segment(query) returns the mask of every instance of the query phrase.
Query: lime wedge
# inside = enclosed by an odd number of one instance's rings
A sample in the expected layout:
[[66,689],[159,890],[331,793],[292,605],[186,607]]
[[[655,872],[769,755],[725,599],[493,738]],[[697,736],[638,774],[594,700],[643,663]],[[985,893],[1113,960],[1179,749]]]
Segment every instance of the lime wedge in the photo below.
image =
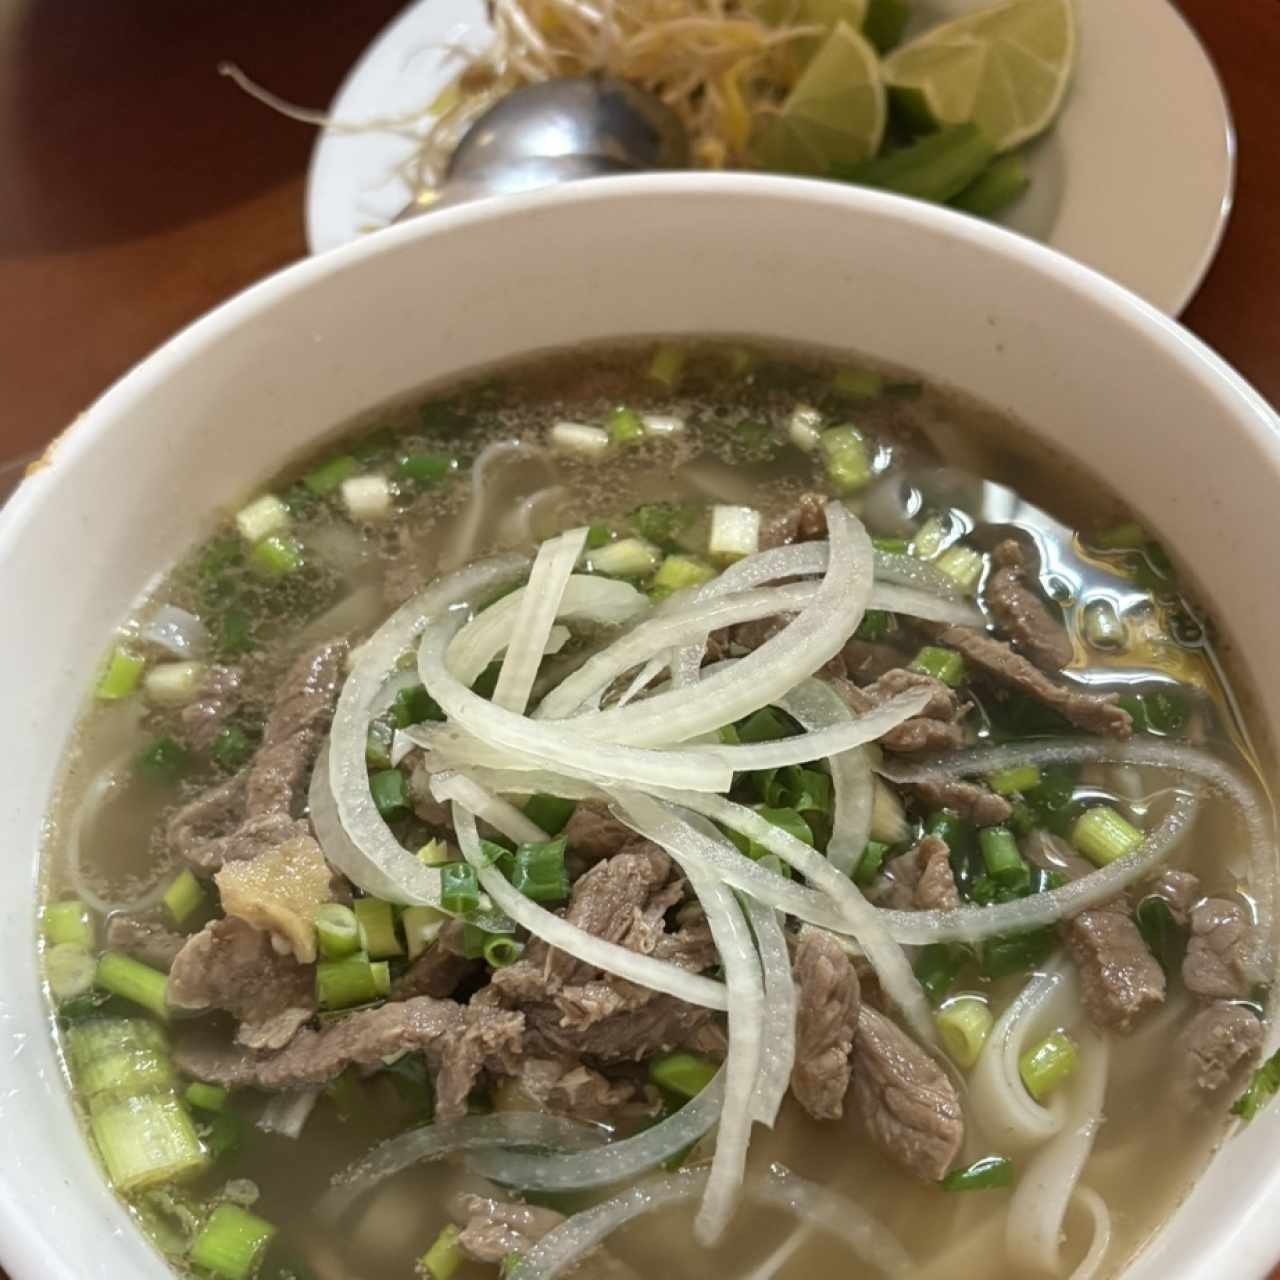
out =
[[[771,26],[816,26],[828,33],[841,21],[862,32],[881,54],[897,42],[909,16],[908,0],[749,0],[748,7],[762,21]],[[795,42],[796,51],[804,61],[820,46],[823,36]]]
[[1071,0],[1009,0],[936,27],[888,56],[883,63],[883,77],[897,105],[929,127],[975,122],[998,152],[1014,148],[1048,127],[1061,106],[1075,61],[1076,35]]
[[756,128],[750,151],[752,160],[758,166],[769,170],[826,176],[834,163],[857,163],[878,151],[886,123],[886,99],[875,51],[855,28],[840,20],[813,57],[776,114],[765,117]]

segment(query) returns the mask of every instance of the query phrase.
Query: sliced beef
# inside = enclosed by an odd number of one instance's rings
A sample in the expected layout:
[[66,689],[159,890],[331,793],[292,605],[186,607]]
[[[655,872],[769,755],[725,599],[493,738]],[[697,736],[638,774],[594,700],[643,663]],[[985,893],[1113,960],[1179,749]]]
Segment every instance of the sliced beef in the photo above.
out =
[[916,909],[916,890],[920,877],[920,850],[915,847],[886,860],[880,873],[870,888],[868,896],[879,908],[900,911],[911,911]]
[[889,644],[862,640],[855,636],[847,642],[839,656],[844,666],[847,677],[855,684],[860,686],[870,684],[892,670],[901,668],[906,656],[900,650]]
[[443,1120],[464,1115],[467,1099],[483,1070],[510,1076],[518,1073],[525,1020],[517,1013],[457,1004],[424,996],[354,1013],[318,1030],[303,1029],[283,1050],[263,1057],[201,1036],[179,1040],[173,1057],[180,1069],[193,1077],[228,1087],[252,1087],[270,1092],[326,1084],[349,1066],[374,1067],[405,1052],[423,1051],[435,1075],[436,1113]]
[[938,643],[959,651],[972,669],[982,672],[998,683],[1038,700],[1078,727],[1092,733],[1127,739],[1132,731],[1131,717],[1118,703],[1116,694],[1102,695],[1075,688],[1052,679],[1026,658],[1014,652],[1006,643],[973,629],[961,626],[929,626]]
[[928,809],[947,809],[979,826],[998,825],[1008,820],[1013,809],[1007,800],[981,785],[956,779],[948,778],[911,783],[907,786]]
[[1076,852],[1067,841],[1042,829],[1036,829],[1019,842],[1022,855],[1034,866],[1045,871],[1060,874],[1070,881],[1082,878],[1094,872],[1096,868]]
[[817,1120],[839,1119],[843,1112],[843,1102],[850,1081],[850,1058],[859,1018],[860,987],[853,963],[834,938],[824,930],[809,928],[802,930],[793,961],[793,974],[797,989],[796,1052],[790,1088],[804,1109]]
[[1171,868],[1163,870],[1149,882],[1138,887],[1134,894],[1135,903],[1152,896],[1161,898],[1169,907],[1172,918],[1184,927],[1188,924],[1193,906],[1199,895],[1199,880],[1193,873]]
[[576,806],[563,831],[569,851],[592,862],[612,856],[635,839],[635,833],[611,815],[603,804],[591,801],[581,801]]
[[824,539],[827,535],[825,504],[827,499],[817,493],[805,493],[798,500],[795,506],[783,513],[766,519],[762,525],[759,544],[761,550],[793,543]]
[[983,599],[998,627],[1008,635],[1019,650],[1039,666],[1047,670],[1059,670],[1068,665],[1073,656],[1073,647],[1065,629],[1032,586],[1032,574],[1024,548],[1017,540],[1009,539],[997,546],[992,556],[994,568],[983,590]]
[[187,941],[173,962],[167,989],[168,1004],[177,1011],[202,1012],[214,1009],[226,1010],[240,1021],[236,1041],[253,1049],[280,1049],[316,1011],[313,969],[277,952],[271,943],[270,936],[235,916],[216,920]]
[[1255,986],[1264,980],[1261,938],[1242,904],[1228,899],[1210,898],[1195,907],[1190,914],[1191,932],[1182,969],[1184,984],[1193,994],[1210,998],[1242,999],[1250,996]]
[[180,712],[181,738],[185,745],[197,752],[208,751],[240,704],[241,675],[235,667],[215,665],[209,668],[202,681],[195,700],[184,707]]
[[1124,910],[1103,907],[1082,912],[1062,926],[1062,932],[1081,978],[1084,1004],[1092,1022],[1100,1028],[1122,1032],[1130,1031],[1135,1019],[1147,1009],[1164,1002],[1166,987],[1164,973],[1144,942],[1136,926]]
[[107,945],[109,949],[126,952],[154,968],[168,970],[188,940],[187,936],[172,931],[157,922],[124,915],[112,915],[107,924]]
[[853,1095],[856,1107],[874,1143],[901,1167],[923,1179],[936,1182],[945,1174],[964,1142],[963,1114],[958,1093],[940,1066],[896,1024],[864,1003],[859,1013],[853,1053]]
[[950,910],[958,908],[961,903],[950,861],[950,850],[946,842],[936,835],[926,835],[918,846],[919,874],[915,892],[915,907],[920,910]]
[[310,835],[305,822],[298,821],[304,807],[306,785],[336,701],[348,646],[346,641],[333,641],[316,647],[297,660],[284,677],[265,727],[262,744],[245,771],[201,794],[176,812],[168,823],[167,838],[171,849],[199,874],[210,874],[229,861],[250,859],[292,837]]
[[629,1080],[612,1080],[572,1058],[524,1056],[515,1083],[520,1093],[540,1110],[586,1121],[610,1121],[616,1117],[618,1109],[633,1102],[637,1095],[636,1086]]
[[1263,1045],[1264,1029],[1260,1021],[1248,1008],[1220,1000],[1199,1011],[1184,1030],[1180,1038],[1182,1083],[1189,1097],[1216,1094],[1227,1086],[1241,1080],[1245,1072],[1256,1059]]
[[[637,1000],[629,995],[620,998],[611,980],[563,988],[552,1002],[523,1006],[531,1046],[554,1055],[579,1056],[606,1065],[639,1062],[660,1053],[684,1049],[714,1057],[723,1056],[727,1044],[724,1032],[711,1011],[659,993]],[[615,1012],[610,1011],[615,1004],[622,1006]]]
[[911,690],[927,690],[931,698],[920,713],[890,730],[878,740],[887,749],[903,753],[957,748],[966,741],[966,733],[958,722],[968,709],[968,704],[961,705],[953,691],[940,681],[926,674],[895,668],[881,675],[874,683],[861,688],[846,680],[836,679],[831,682],[856,714],[865,714],[895,695]]
[[402,1000],[424,995],[442,999],[451,996],[463,982],[482,972],[483,961],[466,958],[463,947],[464,924],[460,921],[452,920],[445,924],[435,942],[413,961],[393,985],[391,999]]

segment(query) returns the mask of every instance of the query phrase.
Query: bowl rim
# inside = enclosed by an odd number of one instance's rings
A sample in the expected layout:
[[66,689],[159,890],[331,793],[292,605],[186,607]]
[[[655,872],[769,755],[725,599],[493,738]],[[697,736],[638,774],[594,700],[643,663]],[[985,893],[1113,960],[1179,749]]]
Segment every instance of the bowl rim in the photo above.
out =
[[[680,173],[597,178],[518,196],[493,198],[433,213],[289,265],[229,298],[183,328],[119,378],[53,440],[0,513],[0,563],[8,556],[23,524],[46,498],[44,479],[61,466],[74,466],[89,444],[186,362],[198,360],[220,337],[283,299],[404,245],[471,224],[514,221],[539,210],[625,201],[631,193],[675,201],[692,196],[730,201],[763,200],[782,206],[819,202],[839,207],[855,217],[863,210],[985,249],[1045,279],[1050,287],[1084,295],[1090,305],[1119,314],[1159,346],[1162,357],[1194,375],[1230,413],[1234,429],[1245,432],[1280,472],[1280,414],[1238,373],[1197,336],[1123,286],[1056,251],[1002,227],[948,209],[890,194],[811,179],[744,174]],[[17,1278],[40,1275],[76,1280],[63,1262],[50,1260],[15,1165],[0,1162],[0,1256]],[[1274,1244],[1280,1254],[1280,1224],[1256,1213],[1259,1190],[1256,1186],[1233,1234],[1236,1246]]]

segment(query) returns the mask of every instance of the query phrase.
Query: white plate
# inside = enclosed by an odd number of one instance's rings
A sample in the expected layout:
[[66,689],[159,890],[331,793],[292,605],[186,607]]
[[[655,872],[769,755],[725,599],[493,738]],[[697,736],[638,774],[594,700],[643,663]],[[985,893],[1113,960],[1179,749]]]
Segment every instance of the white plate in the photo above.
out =
[[[1080,37],[1077,76],[1055,129],[1032,148],[1033,187],[1004,221],[1114,278],[1168,313],[1177,314],[1189,301],[1215,254],[1230,210],[1235,170],[1234,135],[1228,108],[1215,70],[1195,36],[1168,0],[1076,0]],[[336,121],[350,122],[402,115],[426,107],[448,82],[459,63],[448,47],[481,48],[487,39],[483,0],[416,0],[366,51],[341,88],[330,112]],[[313,152],[306,198],[307,241],[313,253],[330,248],[382,226],[404,206],[412,194],[402,175],[414,152],[416,128],[323,133]],[[975,8],[974,0],[918,0],[913,31]]]

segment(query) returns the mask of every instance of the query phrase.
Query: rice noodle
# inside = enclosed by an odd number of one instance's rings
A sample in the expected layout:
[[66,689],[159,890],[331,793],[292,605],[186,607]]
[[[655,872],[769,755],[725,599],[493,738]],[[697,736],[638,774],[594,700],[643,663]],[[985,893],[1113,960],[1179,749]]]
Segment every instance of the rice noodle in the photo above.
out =
[[762,1028],[762,1043],[760,1069],[751,1103],[751,1119],[769,1127],[773,1127],[789,1086],[795,1061],[797,997],[785,932],[777,911],[745,896],[741,904],[755,938],[763,979],[765,999]]
[[169,604],[158,607],[140,630],[141,639],[179,658],[189,659],[201,656],[208,648],[208,634],[202,622],[195,614]]
[[769,1255],[746,1276],[744,1280],[776,1280],[784,1268],[811,1239],[812,1231],[807,1223],[794,1229],[785,1238]]
[[[481,611],[453,637],[446,654],[446,666],[463,685],[471,686],[493,659],[508,645],[516,625],[516,619],[522,607],[527,587],[521,587]],[[583,619],[607,625],[617,625],[630,621],[650,607],[647,598],[627,582],[585,575],[573,575],[568,580],[557,613],[560,619]]]
[[543,543],[538,551],[512,624],[512,633],[491,699],[491,704],[519,714],[524,712],[571,574],[586,543],[588,528],[580,527]]
[[1112,1229],[1111,1216],[1106,1201],[1098,1193],[1077,1183],[1071,1201],[1080,1205],[1091,1218],[1091,1238],[1089,1247],[1084,1257],[1070,1275],[1069,1280],[1093,1280],[1102,1264],[1111,1243]]
[[487,744],[534,758],[554,769],[565,769],[589,780],[610,783],[624,778],[646,785],[685,785],[693,789],[715,791],[728,789],[733,772],[725,763],[689,752],[663,752],[588,740],[557,725],[542,724],[495,706],[468,689],[448,672],[443,658],[450,638],[457,626],[457,619],[440,618],[425,627],[418,657],[419,673],[425,688],[453,722]]
[[[619,1228],[637,1217],[691,1201],[701,1193],[710,1177],[705,1170],[687,1170],[644,1182],[601,1204],[573,1216],[542,1238],[516,1262],[509,1280],[549,1280],[564,1275]],[[914,1262],[888,1229],[852,1199],[798,1177],[776,1163],[765,1177],[753,1177],[744,1184],[743,1193],[750,1201],[784,1208],[839,1239],[863,1263],[883,1275],[892,1277],[910,1274]]]
[[719,728],[775,701],[841,651],[862,617],[871,586],[872,547],[864,529],[839,503],[831,502],[826,508],[830,533],[830,564],[810,604],[787,626],[746,657],[735,669],[703,678],[692,691],[676,688],[624,707],[587,712],[573,720],[575,731],[593,738],[639,746],[682,741]]
[[[1022,1172],[1009,1204],[1006,1235],[1009,1258],[1016,1268],[1062,1275],[1061,1243],[1066,1212],[1076,1184],[1089,1157],[1102,1118],[1108,1075],[1110,1042],[1085,1025],[1076,1032],[1080,1064],[1066,1091],[1066,1115],[1060,1132],[1033,1156]],[[1088,1271],[1079,1267],[1074,1274],[1082,1280],[1093,1275],[1102,1260],[1091,1246]]]
[[503,1112],[479,1116],[467,1116],[418,1128],[386,1141],[334,1177],[330,1190],[317,1202],[314,1214],[323,1220],[336,1220],[347,1213],[366,1194],[387,1179],[416,1164],[436,1160],[454,1152],[493,1147],[533,1146],[565,1150],[588,1150],[607,1141],[607,1132],[595,1126],[536,1112]]
[[484,856],[469,801],[484,804],[484,791],[460,774],[438,775],[432,779],[432,792],[438,799],[451,801],[454,827],[464,859],[476,868],[479,883],[498,908],[533,935],[589,965],[652,990],[660,991],[692,1004],[719,1010],[729,1007],[725,985],[598,937],[538,905],[514,888]]
[[510,1150],[489,1151],[468,1158],[469,1169],[502,1185],[521,1190],[548,1193],[586,1190],[626,1182],[660,1165],[704,1137],[718,1122],[723,1105],[725,1076],[723,1068],[697,1096],[661,1122],[629,1138],[614,1141],[596,1149],[571,1153],[534,1154]]
[[1059,1094],[1046,1108],[1032,1098],[1022,1083],[1018,1061],[1025,1050],[1053,1030],[1067,1026],[1077,1018],[1080,1006],[1079,980],[1074,966],[1059,958],[1044,971],[1033,976],[996,1021],[969,1079],[969,1111],[994,1149],[1013,1152],[1045,1142],[1062,1130],[1066,1109]]
[[285,1091],[271,1096],[259,1116],[256,1125],[258,1129],[294,1140],[298,1139],[324,1089],[317,1087]]
[[[345,857],[353,869],[336,860],[335,864],[365,890],[401,903],[439,906],[440,875],[438,869],[426,867],[402,847],[378,811],[370,791],[365,754],[372,707],[401,658],[408,652],[430,618],[518,579],[528,569],[528,558],[507,553],[440,579],[400,608],[362,645],[360,656],[339,695],[332,724],[328,764],[329,782],[343,840],[331,829],[325,851],[330,860]],[[323,809],[323,788],[318,791]],[[379,889],[369,882],[376,878]]]

